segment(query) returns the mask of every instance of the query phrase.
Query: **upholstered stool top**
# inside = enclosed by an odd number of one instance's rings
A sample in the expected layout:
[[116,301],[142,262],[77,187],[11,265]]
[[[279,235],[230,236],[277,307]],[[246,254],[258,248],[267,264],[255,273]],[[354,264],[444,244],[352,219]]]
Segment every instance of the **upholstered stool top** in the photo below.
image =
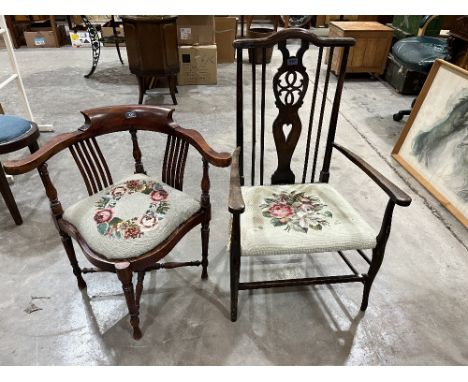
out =
[[0,144],[7,142],[12,141],[20,137],[29,131],[32,127],[31,122],[22,118],[16,116],[8,115],[0,115]]
[[179,226],[200,210],[200,203],[188,195],[157,180],[142,174],[135,174],[97,193],[78,202],[64,211],[63,219],[75,227],[91,249],[109,259],[123,259],[137,257],[151,250],[164,241]]
[[432,66],[432,65],[437,58],[445,59],[448,54],[448,44],[446,39],[427,36],[418,36],[414,37],[411,37],[400,40],[392,46],[392,52],[395,58],[406,67],[413,70],[425,73],[428,73]]
[[303,254],[358,249],[367,249],[374,248],[376,244],[376,233],[359,215],[355,209],[329,184],[317,183],[319,184],[306,184],[242,187],[242,193],[245,203],[245,211],[241,216],[241,254],[245,256]]

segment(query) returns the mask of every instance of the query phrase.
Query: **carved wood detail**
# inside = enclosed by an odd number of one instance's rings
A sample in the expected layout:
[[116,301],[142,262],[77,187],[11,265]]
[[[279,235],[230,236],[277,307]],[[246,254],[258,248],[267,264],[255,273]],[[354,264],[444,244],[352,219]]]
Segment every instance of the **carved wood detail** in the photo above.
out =
[[131,135],[133,148],[133,155],[135,162],[135,173],[146,174],[146,172],[143,165],[141,161],[142,155],[139,145],[137,135],[137,131],[133,128],[129,130],[129,131]]
[[[305,51],[310,47],[308,41],[303,41],[295,56],[291,56],[284,40],[278,44],[278,49],[282,52],[283,58],[282,66],[278,70],[273,79],[273,90],[276,101],[275,103],[278,109],[278,115],[273,123],[273,134],[277,152],[278,162],[278,166],[272,176],[271,180],[272,184],[290,184],[295,182],[295,176],[290,167],[292,156],[298,143],[302,128],[302,124],[298,112],[303,103],[303,100],[308,89],[309,77],[303,64],[302,59]],[[290,126],[290,132],[286,135],[285,126]]]

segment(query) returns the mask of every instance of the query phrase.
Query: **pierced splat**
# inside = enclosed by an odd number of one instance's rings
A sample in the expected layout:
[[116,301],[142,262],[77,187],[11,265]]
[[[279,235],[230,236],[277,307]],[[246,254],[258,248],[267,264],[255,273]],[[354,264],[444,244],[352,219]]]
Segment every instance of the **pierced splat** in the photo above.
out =
[[291,184],[295,182],[295,175],[290,168],[291,160],[301,134],[302,126],[298,111],[302,105],[308,87],[309,77],[303,64],[302,59],[305,52],[309,47],[308,41],[303,41],[295,56],[290,56],[290,53],[286,45],[286,41],[282,41],[278,45],[279,50],[283,53],[283,61],[282,65],[278,70],[273,79],[273,89],[276,101],[275,103],[278,109],[278,115],[273,123],[273,134],[277,152],[278,162],[278,166],[273,175],[271,180],[272,184]]

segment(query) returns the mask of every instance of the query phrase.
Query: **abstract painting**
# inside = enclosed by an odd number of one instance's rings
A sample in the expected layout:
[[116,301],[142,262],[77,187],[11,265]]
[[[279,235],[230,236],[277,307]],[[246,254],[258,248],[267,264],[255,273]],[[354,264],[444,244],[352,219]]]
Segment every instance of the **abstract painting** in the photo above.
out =
[[464,226],[468,228],[468,71],[441,60],[437,60],[434,64],[416,102],[406,125],[392,152],[393,157],[440,201]]

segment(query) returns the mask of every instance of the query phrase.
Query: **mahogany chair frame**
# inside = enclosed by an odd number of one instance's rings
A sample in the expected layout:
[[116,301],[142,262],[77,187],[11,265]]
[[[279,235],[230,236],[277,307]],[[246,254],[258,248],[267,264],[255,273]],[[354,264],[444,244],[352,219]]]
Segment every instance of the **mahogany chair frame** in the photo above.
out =
[[[215,152],[197,131],[183,128],[176,124],[172,119],[173,109],[152,106],[132,105],[105,107],[82,111],[86,122],[77,131],[61,134],[51,140],[36,152],[24,159],[5,163],[6,172],[13,175],[25,173],[34,169],[38,169],[49,200],[53,218],[80,289],[87,288],[82,273],[104,271],[116,273],[122,284],[129,312],[134,338],[139,339],[142,335],[139,325],[139,307],[145,273],[152,270],[169,269],[185,266],[202,266],[201,279],[208,278],[208,250],[211,214],[209,166],[226,167],[230,165],[231,154]],[[185,165],[189,146],[197,150],[202,158],[203,173],[201,181],[201,191],[200,210],[183,223],[166,239],[155,248],[135,258],[110,260],[91,248],[73,225],[63,219],[63,209],[58,197],[57,191],[50,178],[47,167],[47,161],[62,150],[69,149],[80,171],[89,194],[92,195],[113,184],[111,173],[95,137],[103,135],[127,130],[131,135],[136,174],[146,174],[141,160],[142,156],[137,137],[137,131],[151,131],[167,135],[167,142],[162,171],[162,181],[170,186],[182,191]],[[202,260],[188,262],[160,262],[182,238],[189,231],[197,225],[201,225]],[[97,268],[79,268],[73,245],[72,238],[79,244],[85,257]],[[133,285],[133,272],[138,274],[136,289]]]
[[[335,142],[335,135],[348,55],[355,42],[353,38],[340,38],[320,37],[307,30],[299,28],[290,28],[264,38],[254,39],[237,39],[233,44],[237,52],[237,148],[233,154],[230,183],[229,211],[232,215],[230,253],[231,320],[236,322],[238,313],[238,290],[292,286],[359,282],[365,284],[360,310],[365,311],[368,305],[370,289],[383,261],[387,240],[390,233],[394,205],[409,206],[412,199],[404,192],[357,155]],[[243,52],[248,48],[263,49],[264,58],[266,49],[277,45],[283,56],[283,63],[273,78],[273,90],[278,113],[272,128],[278,161],[278,166],[271,178],[271,184],[295,184],[296,177],[291,168],[292,157],[300,138],[302,126],[298,113],[309,86],[309,77],[302,61],[303,55],[311,44],[318,48],[318,56],[313,85],[311,109],[306,142],[304,166],[301,183],[328,183],[330,175],[330,166],[333,149],[341,153],[372,179],[389,197],[379,234],[376,239],[377,243],[370,258],[362,249],[357,249],[358,254],[370,265],[367,273],[360,273],[352,264],[342,251],[337,252],[351,271],[351,274],[291,279],[244,282],[240,282],[241,250],[241,215],[245,209],[241,188],[245,183],[244,164],[244,156],[246,152],[244,142],[244,113]],[[265,116],[266,64],[264,59],[261,65],[260,155],[259,167],[256,158],[257,149],[256,112],[256,64],[251,64],[252,82],[252,117],[251,185],[255,185],[255,171],[258,166],[260,173],[259,185],[264,185]],[[332,58],[340,50],[342,59],[334,96],[320,175],[316,178],[320,138],[326,133],[323,124]],[[314,114],[318,98],[318,89],[321,72],[321,65],[325,49],[328,49],[328,65],[325,76],[320,111],[315,142],[315,147],[311,148]],[[292,55],[286,46],[289,39],[300,39],[301,43],[296,55]],[[310,159],[313,155],[310,182],[306,181]],[[284,125],[292,125],[287,138],[283,129]]]

